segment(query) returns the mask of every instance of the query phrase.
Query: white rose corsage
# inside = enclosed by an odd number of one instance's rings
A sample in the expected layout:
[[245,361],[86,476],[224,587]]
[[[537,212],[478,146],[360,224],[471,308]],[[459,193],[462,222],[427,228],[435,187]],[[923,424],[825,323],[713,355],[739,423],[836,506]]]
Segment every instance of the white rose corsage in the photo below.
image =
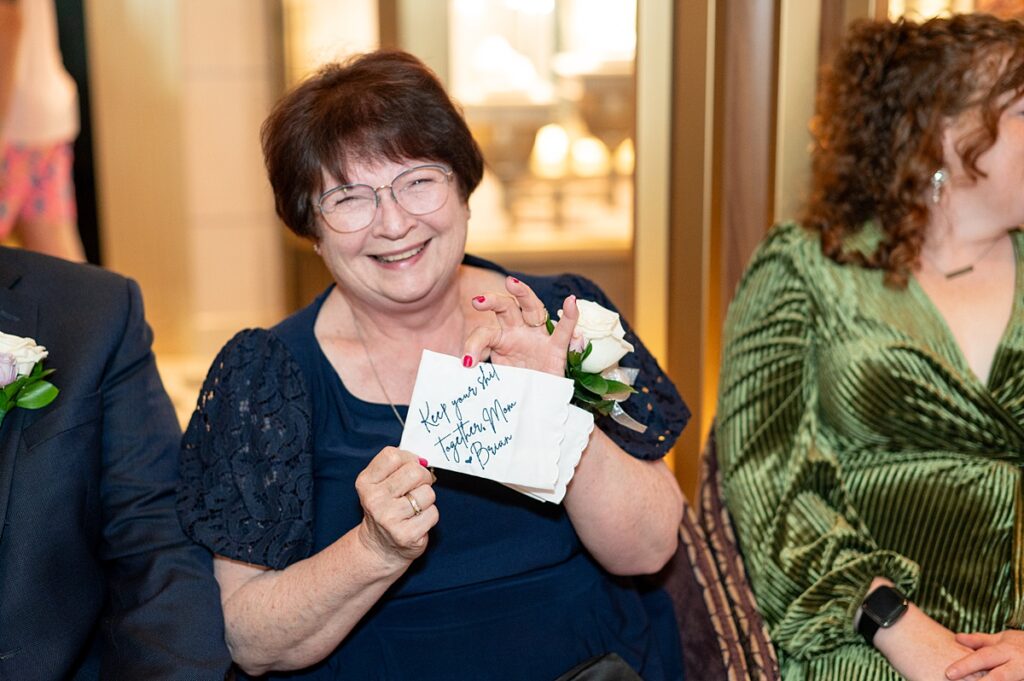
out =
[[[625,333],[618,314],[594,302],[586,300],[576,300],[579,316],[567,354],[565,375],[574,381],[573,403],[592,412],[609,416],[619,424],[637,432],[644,432],[647,428],[627,414],[619,404],[635,392],[633,386],[640,370],[633,368],[623,368],[618,365],[619,360],[635,348],[624,339]],[[549,319],[547,326],[549,333],[553,333],[555,323]],[[562,318],[562,310],[557,313]]]
[[17,407],[28,409],[37,409],[47,406],[57,397],[59,390],[52,384],[44,379],[53,373],[54,369],[43,369],[43,360],[49,354],[44,347],[36,344],[33,339],[16,336],[0,332],[0,424],[9,411]]

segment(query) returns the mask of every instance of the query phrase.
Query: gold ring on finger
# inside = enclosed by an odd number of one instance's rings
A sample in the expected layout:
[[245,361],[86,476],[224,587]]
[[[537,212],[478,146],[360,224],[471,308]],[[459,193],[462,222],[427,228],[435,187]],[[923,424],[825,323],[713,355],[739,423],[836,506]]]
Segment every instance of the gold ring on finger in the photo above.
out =
[[403,495],[409,503],[412,509],[414,516],[418,516],[422,513],[422,509],[416,500],[410,493]]
[[525,324],[530,327],[537,328],[546,325],[550,319],[549,313],[545,310],[544,317],[540,322],[535,324],[524,321]]

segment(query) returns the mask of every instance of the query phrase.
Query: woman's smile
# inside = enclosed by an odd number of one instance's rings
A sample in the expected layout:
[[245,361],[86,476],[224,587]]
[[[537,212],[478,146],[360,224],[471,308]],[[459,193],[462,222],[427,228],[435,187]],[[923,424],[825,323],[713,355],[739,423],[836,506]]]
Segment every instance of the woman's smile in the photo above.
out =
[[417,258],[427,247],[432,239],[428,239],[427,241],[408,249],[398,252],[386,254],[371,255],[372,258],[384,265],[396,265],[407,266],[411,265],[413,260]]

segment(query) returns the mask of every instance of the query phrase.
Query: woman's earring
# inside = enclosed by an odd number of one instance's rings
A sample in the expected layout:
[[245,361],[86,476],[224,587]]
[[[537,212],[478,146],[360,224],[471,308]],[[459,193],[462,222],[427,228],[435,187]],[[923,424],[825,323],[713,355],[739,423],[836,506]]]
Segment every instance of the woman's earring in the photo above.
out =
[[314,243],[313,248],[314,251],[317,256],[321,255],[319,243]]
[[947,170],[943,168],[940,168],[933,173],[930,180],[932,191],[931,200],[934,205],[940,203],[943,188],[948,179],[948,174]]

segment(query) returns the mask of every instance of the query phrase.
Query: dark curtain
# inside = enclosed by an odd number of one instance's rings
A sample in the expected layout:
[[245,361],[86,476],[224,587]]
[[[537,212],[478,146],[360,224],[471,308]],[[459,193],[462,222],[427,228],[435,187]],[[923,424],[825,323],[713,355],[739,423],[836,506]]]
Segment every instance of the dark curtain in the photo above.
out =
[[78,211],[78,226],[88,262],[101,264],[94,160],[92,138],[92,129],[84,0],[55,0],[60,47],[66,68],[77,84],[79,95],[81,130],[74,147],[75,156],[73,173]]

